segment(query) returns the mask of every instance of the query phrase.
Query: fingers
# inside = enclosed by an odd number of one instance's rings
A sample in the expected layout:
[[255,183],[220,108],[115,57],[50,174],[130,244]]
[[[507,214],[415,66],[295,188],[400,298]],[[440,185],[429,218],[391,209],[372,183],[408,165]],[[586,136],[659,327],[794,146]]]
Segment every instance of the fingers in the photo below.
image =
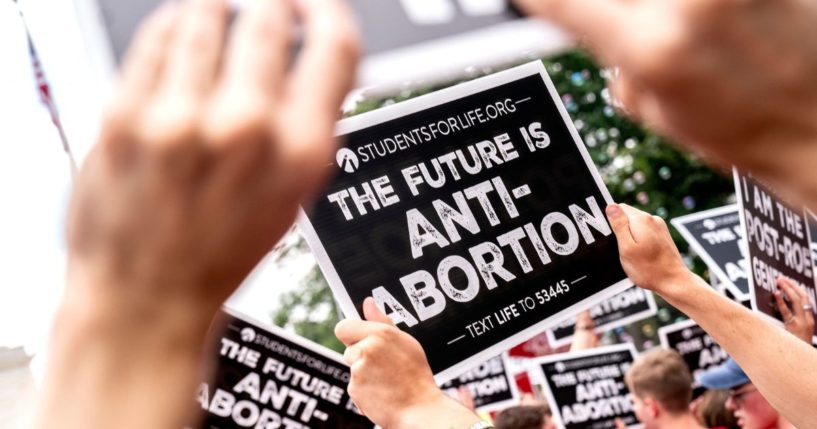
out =
[[163,84],[166,90],[197,98],[201,97],[208,93],[218,72],[222,54],[227,24],[228,10],[225,0],[188,0],[181,6],[182,15],[178,24],[178,29],[173,41],[166,71],[166,78]]
[[352,366],[355,362],[359,360],[360,354],[360,342],[347,347],[344,351],[343,356],[344,361],[348,366]]
[[225,85],[230,89],[243,88],[245,94],[254,94],[267,98],[276,96],[280,93],[289,58],[293,27],[293,12],[289,0],[252,0],[242,11],[238,17],[234,27],[225,66]]
[[144,98],[148,96],[154,89],[164,68],[169,44],[173,37],[175,25],[179,16],[179,8],[176,2],[166,2],[141,24],[128,51],[124,57],[120,75],[120,94],[121,100],[132,106],[137,106],[143,103]]
[[339,322],[335,328],[335,334],[338,339],[347,346],[355,344],[363,340],[367,337],[375,335],[386,336],[389,329],[397,329],[380,322],[365,321],[349,319],[346,319]]
[[605,56],[619,51],[623,49],[620,45],[621,34],[631,26],[632,2],[625,2],[614,0],[516,0],[517,4],[530,14],[552,21],[575,35],[587,37],[589,43]]
[[606,210],[606,214],[615,235],[618,241],[620,249],[627,246],[630,246],[636,243],[631,231],[629,219],[623,210],[621,205],[613,203],[607,206]]
[[626,429],[626,426],[621,418],[616,418],[615,421],[615,428],[618,429]]
[[384,314],[377,306],[373,298],[369,297],[364,300],[363,307],[363,313],[366,320],[345,319],[336,324],[335,333],[338,339],[346,345],[349,346],[359,342],[368,336],[375,335],[386,335],[384,332],[390,329],[396,329],[394,324],[389,317]]
[[[777,284],[779,289],[775,294],[775,298],[778,302],[778,307],[782,301],[785,306],[782,294],[786,295],[791,303],[793,311],[795,317],[802,317],[804,312],[802,296],[798,287],[788,278],[781,276],[777,278]],[[778,296],[780,296],[779,301]]]
[[[808,296],[803,288],[800,287],[788,278],[782,276],[777,278],[777,284],[779,289],[774,295],[779,308],[785,304],[781,292],[787,296],[791,302],[793,311],[788,314],[789,319],[792,314],[799,319],[804,321],[813,329],[814,317],[812,309],[805,306],[810,306]],[[784,320],[788,320],[781,308],[781,314],[783,314]]]
[[[353,83],[360,51],[360,42],[352,13],[341,0],[306,0],[298,3],[299,7],[298,11],[303,19],[305,30],[305,43],[287,88],[287,101],[295,118],[309,118],[310,122],[309,126],[331,133],[341,104]],[[306,148],[291,145],[288,150],[296,155]]]
[[780,291],[775,291],[774,296],[779,312],[780,311],[783,322],[788,322],[793,319],[793,315],[788,306],[785,302]]
[[471,411],[475,411],[475,404],[473,395],[469,389],[465,386],[460,386],[457,390],[457,400],[463,405]]
[[577,317],[576,326],[579,327],[587,327],[592,328],[594,325],[594,321],[590,310],[585,310],[580,313]]
[[387,324],[391,326],[395,326],[392,320],[381,311],[377,306],[374,299],[372,297],[368,297],[364,300],[363,307],[364,318],[369,321],[383,323]]

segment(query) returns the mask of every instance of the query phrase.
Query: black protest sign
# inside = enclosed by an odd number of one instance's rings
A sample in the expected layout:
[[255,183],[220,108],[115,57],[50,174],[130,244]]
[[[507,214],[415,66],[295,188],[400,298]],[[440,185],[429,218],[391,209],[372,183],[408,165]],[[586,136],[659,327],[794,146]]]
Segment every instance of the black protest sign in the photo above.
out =
[[672,219],[671,222],[689,244],[692,249],[697,253],[723,285],[739,301],[748,300],[750,296],[748,276],[750,272],[740,220],[739,209],[737,205],[729,205]]
[[195,398],[204,415],[201,429],[227,429],[248,427],[301,429],[326,428],[372,429],[374,424],[358,413],[346,391],[350,373],[339,354],[275,327],[262,324],[233,314],[226,314],[227,329],[216,344],[218,358],[214,381],[201,383]]
[[364,299],[372,295],[381,309],[401,328],[421,342],[438,381],[445,381],[537,334],[581,306],[589,306],[631,286],[620,265],[615,238],[603,211],[611,199],[541,64],[537,61],[345,120],[338,123],[339,134],[347,139],[347,147],[338,151],[329,186],[300,221],[302,229],[346,316],[359,317]]
[[624,380],[626,371],[632,364],[636,355],[635,349],[631,343],[544,357],[534,360],[531,365],[532,378],[542,383],[551,409],[558,426],[567,429],[602,429],[615,428],[615,418],[621,418],[626,425],[630,426],[638,424],[630,394]]
[[708,369],[719,365],[729,357],[725,351],[699,326],[693,320],[687,320],[659,328],[659,336],[662,346],[676,350],[681,355],[693,375],[697,380],[697,375]]
[[749,278],[752,308],[757,311],[778,321],[782,321],[773,293],[777,290],[776,280],[780,276],[786,276],[805,290],[813,313],[817,307],[808,229],[803,210],[795,208],[782,199],[766,186],[750,176],[734,170],[734,176],[741,217],[741,222],[745,235],[752,274]]
[[442,385],[441,388],[451,397],[457,398],[457,389],[464,387],[469,390],[473,398],[475,409],[486,412],[500,410],[506,407],[518,404],[519,395],[514,376],[510,371],[508,363],[503,354],[487,361]]
[[[632,287],[590,308],[591,315],[595,324],[595,332],[600,333],[656,315],[657,309],[652,293],[636,286]],[[571,343],[575,329],[575,317],[571,317],[549,329],[547,333],[550,344],[557,347]]]

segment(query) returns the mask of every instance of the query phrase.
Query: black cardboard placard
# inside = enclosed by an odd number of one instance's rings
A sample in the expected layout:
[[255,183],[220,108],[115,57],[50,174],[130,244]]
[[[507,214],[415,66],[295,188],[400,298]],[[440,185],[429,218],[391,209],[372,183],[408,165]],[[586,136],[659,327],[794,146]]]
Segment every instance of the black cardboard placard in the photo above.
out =
[[347,392],[350,373],[339,354],[274,326],[264,324],[225,310],[227,329],[218,339],[215,347],[218,358],[213,381],[200,383],[195,399],[204,416],[199,426],[203,429],[229,429],[249,427],[278,427],[296,429],[325,428],[372,429],[375,425],[358,413]]
[[529,338],[582,307],[591,305],[631,286],[620,265],[616,241],[603,211],[610,197],[542,65],[537,61],[341,121],[336,134],[345,138],[348,145],[338,151],[327,190],[317,196],[313,208],[301,217],[300,225],[346,316],[360,317],[363,299],[372,295],[395,323],[422,343],[438,382],[443,382]]
[[558,427],[568,429],[608,429],[615,428],[615,418],[621,418],[627,427],[641,427],[634,413],[634,406],[624,379],[627,370],[635,360],[636,352],[632,342],[534,359],[530,364],[532,379],[542,383],[549,404]]

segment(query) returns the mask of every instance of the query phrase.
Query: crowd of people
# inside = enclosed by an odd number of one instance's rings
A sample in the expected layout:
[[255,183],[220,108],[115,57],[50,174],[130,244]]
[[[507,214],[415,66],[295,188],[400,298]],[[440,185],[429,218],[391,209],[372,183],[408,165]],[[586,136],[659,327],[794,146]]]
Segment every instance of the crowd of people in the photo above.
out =
[[[51,338],[48,367],[30,428],[182,428],[196,413],[190,399],[206,363],[206,333],[218,308],[291,225],[298,210],[323,183],[326,165],[337,147],[332,135],[340,104],[353,84],[360,46],[352,13],[342,0],[249,1],[231,24],[226,0],[169,1],[143,23],[121,67],[117,93],[106,115],[99,140],[77,177],[68,222],[69,263],[66,289]],[[817,211],[817,79],[817,2],[810,0],[698,0],[694,1],[598,0],[518,0],[518,4],[531,15],[551,20],[578,36],[601,62],[616,69],[610,85],[623,111],[719,167],[737,166],[749,171],[804,206]],[[662,219],[623,204],[611,204],[605,211],[618,242],[622,266],[633,283],[654,292],[699,324],[733,359],[697,380],[711,391],[691,404],[691,376],[676,354],[663,350],[642,355],[626,375],[639,419],[649,428],[741,427],[762,429],[817,428],[817,352],[810,346],[811,316],[795,287],[782,279],[777,283],[792,305],[778,297],[790,333],[718,293],[686,267]],[[475,413],[442,393],[435,383],[419,342],[396,328],[369,298],[363,305],[365,320],[343,320],[336,328],[337,337],[347,346],[344,356],[352,371],[348,391],[361,412],[385,429],[487,427]],[[550,427],[547,410],[539,405],[508,409],[495,419],[498,428]],[[306,42],[295,61],[289,57],[294,20],[301,20]]]

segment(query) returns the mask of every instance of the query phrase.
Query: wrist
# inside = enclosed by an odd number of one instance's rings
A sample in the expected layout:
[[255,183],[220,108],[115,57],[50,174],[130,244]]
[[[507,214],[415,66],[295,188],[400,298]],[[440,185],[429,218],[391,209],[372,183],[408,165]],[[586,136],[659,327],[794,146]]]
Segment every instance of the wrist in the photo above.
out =
[[680,266],[672,270],[665,273],[655,280],[649,288],[666,299],[680,299],[685,293],[689,292],[690,284],[695,282],[696,275],[684,266]]
[[690,270],[685,269],[674,275],[665,277],[654,290],[657,293],[668,302],[679,309],[690,303],[700,299],[700,293],[703,289],[707,291],[712,290],[710,285]]
[[441,429],[468,429],[481,420],[477,415],[455,400],[447,396],[437,388],[426,400],[405,408],[399,412],[393,424],[384,429],[414,429],[418,428]]
[[222,301],[203,291],[201,286],[188,281],[167,279],[156,277],[139,278],[117,273],[93,263],[71,263],[68,270],[67,285],[61,308],[67,322],[78,323],[97,329],[111,325],[128,330],[130,334],[167,335],[199,333],[206,333],[212,319],[221,306]]

